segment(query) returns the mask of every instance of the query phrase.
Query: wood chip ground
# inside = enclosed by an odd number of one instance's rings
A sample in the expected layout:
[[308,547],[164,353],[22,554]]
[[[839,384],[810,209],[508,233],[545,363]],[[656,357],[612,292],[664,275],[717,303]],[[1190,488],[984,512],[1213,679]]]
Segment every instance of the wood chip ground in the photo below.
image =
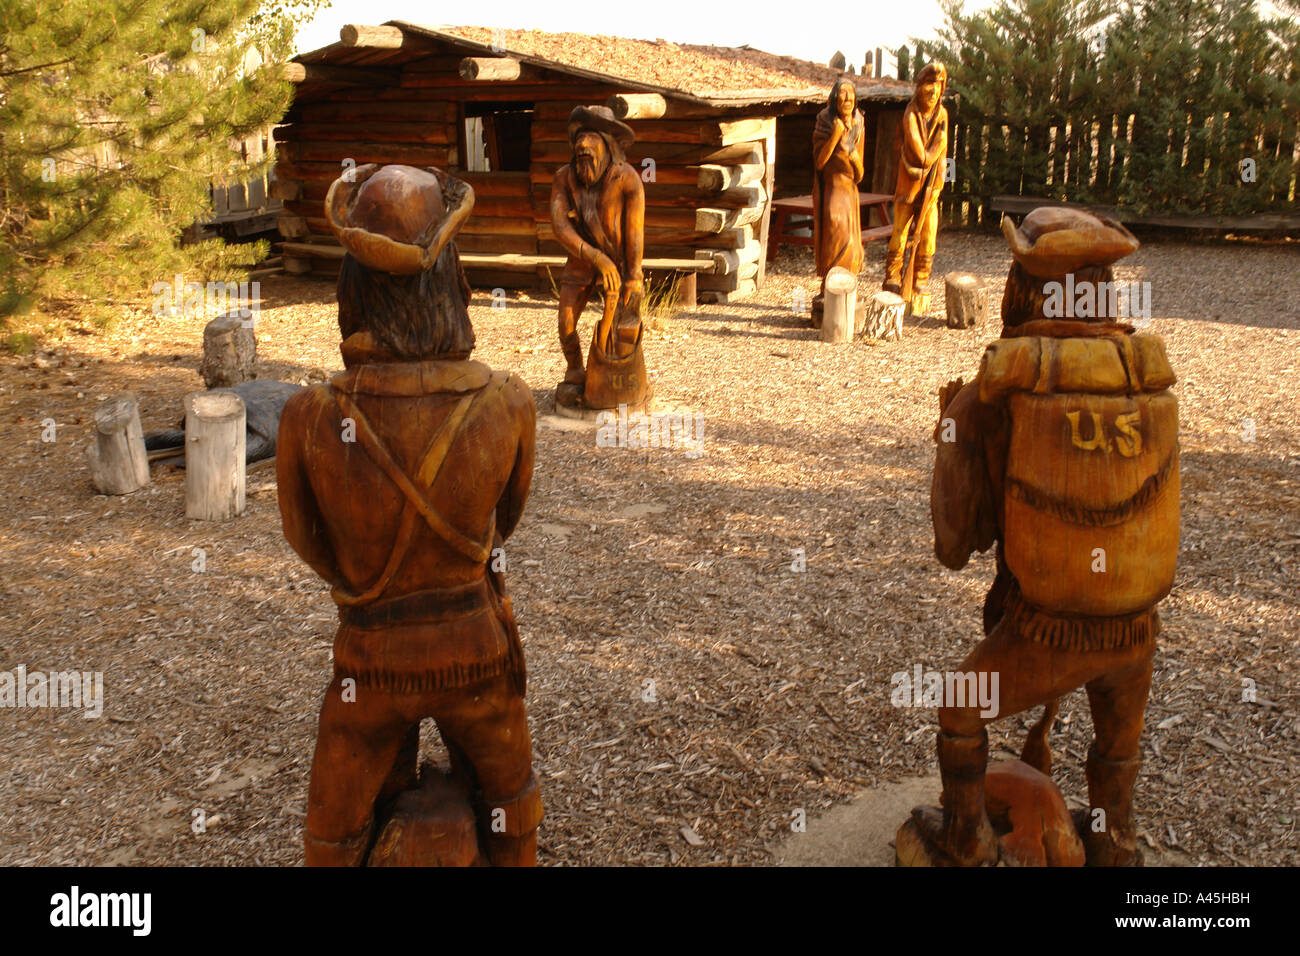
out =
[[[824,346],[790,303],[816,291],[806,250],[783,255],[757,299],[654,322],[644,345],[660,402],[704,414],[706,454],[596,447],[592,430],[550,425],[550,391],[562,374],[553,301],[518,295],[497,311],[476,295],[477,359],[523,374],[542,412],[534,487],[524,521],[508,546],[509,578],[530,664],[529,710],[546,810],[540,850],[543,864],[764,864],[801,809],[809,818],[871,786],[933,769],[935,712],[890,706],[893,672],[954,667],[979,638],[980,605],[993,570],[988,555],[951,574],[933,559],[928,499],[937,388],[953,377],[971,378],[993,329],[947,330],[940,319],[909,320],[901,343]],[[197,374],[203,317],[160,319],[140,312],[107,334],[70,334],[36,356],[0,359],[0,436],[9,450],[0,473],[8,514],[0,540],[0,668],[102,670],[106,701],[100,720],[56,709],[0,710],[0,864],[297,865],[319,698],[328,681],[335,612],[324,587],[287,547],[280,532],[273,466],[249,470],[247,515],[226,525],[185,520],[182,472],[155,467],[151,487],[121,499],[95,495],[84,461],[93,409],[101,396],[127,387],[138,393],[146,430],[175,425],[183,393],[202,387]],[[1300,726],[1297,661],[1300,638],[1300,428],[1294,398],[1300,329],[1300,249],[1295,244],[1155,242],[1122,262],[1118,278],[1152,282],[1154,322],[1180,378],[1183,485],[1182,551],[1153,683],[1137,803],[1144,840],[1210,864],[1299,864]],[[265,281],[259,329],[260,375],[300,382],[340,368],[332,283],[279,277]],[[1010,258],[998,236],[943,233],[931,288],[941,317],[944,271],[969,270],[992,282],[995,310]],[[1077,802],[1091,726],[1082,693],[1066,698],[1053,739],[1059,783]],[[994,757],[1017,750],[1033,713],[994,724]],[[863,287],[879,287],[883,246],[872,244]],[[46,418],[58,422],[55,442],[40,440]],[[206,833],[193,833],[196,809],[206,816]],[[800,548],[808,569],[790,570]]]

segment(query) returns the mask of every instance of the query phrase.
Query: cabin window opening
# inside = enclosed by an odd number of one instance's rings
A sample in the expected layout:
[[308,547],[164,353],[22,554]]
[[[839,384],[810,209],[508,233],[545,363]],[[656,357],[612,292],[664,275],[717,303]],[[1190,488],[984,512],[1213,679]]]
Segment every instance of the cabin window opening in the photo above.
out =
[[534,104],[512,103],[466,103],[463,107],[462,132],[464,138],[465,156],[464,170],[468,172],[490,172],[529,171],[531,159],[531,128],[534,112]]

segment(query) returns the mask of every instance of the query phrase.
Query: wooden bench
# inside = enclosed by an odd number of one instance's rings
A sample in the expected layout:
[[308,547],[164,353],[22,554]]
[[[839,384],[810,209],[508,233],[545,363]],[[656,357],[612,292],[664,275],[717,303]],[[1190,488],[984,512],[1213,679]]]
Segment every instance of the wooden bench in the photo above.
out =
[[990,208],[995,211],[1023,215],[1041,206],[1076,208],[1106,216],[1125,224],[1178,228],[1230,230],[1235,231],[1291,231],[1300,229],[1300,214],[1258,214],[1243,216],[1185,215],[1141,215],[1133,211],[1105,205],[1091,205],[1034,197],[1011,195],[996,195],[990,199]]
[[[693,311],[697,308],[697,287],[696,276],[702,272],[712,273],[717,268],[713,259],[645,258],[641,261],[643,273],[659,272],[681,274],[679,288],[679,307]],[[497,254],[461,253],[460,258],[463,268],[477,267],[504,270],[535,271],[542,267],[564,268],[568,257],[560,255]]]
[[[812,234],[805,236],[792,234],[795,229],[812,228],[813,204],[812,195],[775,199],[772,203],[772,219],[769,233],[767,259],[769,263],[775,260],[779,246],[784,243],[812,247],[814,242]],[[860,213],[862,222],[869,221],[871,208],[877,209],[884,225],[862,229],[862,241],[867,242],[892,236],[892,218],[893,194],[860,193]]]
[[[679,304],[683,309],[694,310],[697,305],[697,288],[696,277],[700,272],[711,273],[717,268],[713,259],[645,258],[642,262],[643,272],[676,273],[682,277],[679,287]],[[568,258],[562,255],[460,253],[461,267],[537,273],[543,267],[563,268]],[[284,256],[342,259],[344,254],[342,247],[334,244],[311,244],[285,241],[281,246]]]

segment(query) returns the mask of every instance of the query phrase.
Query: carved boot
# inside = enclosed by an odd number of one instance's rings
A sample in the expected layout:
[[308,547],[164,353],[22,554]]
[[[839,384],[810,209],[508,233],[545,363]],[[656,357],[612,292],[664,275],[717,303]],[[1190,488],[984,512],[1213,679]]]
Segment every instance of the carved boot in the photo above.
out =
[[886,264],[886,276],[882,287],[884,291],[900,295],[902,291],[901,276],[903,261],[903,251],[901,247],[898,253],[888,253]]
[[[1133,789],[1142,761],[1140,756],[1125,761],[1112,761],[1098,756],[1094,743],[1088,753],[1085,769],[1089,790],[1090,808],[1078,822],[1088,866],[1143,866],[1143,856],[1137,845],[1136,830],[1132,805]],[[1094,812],[1098,809],[1104,811],[1104,819]]]
[[924,292],[927,286],[933,266],[933,258],[918,251],[916,255],[916,265],[914,273],[913,289],[918,292]]
[[357,834],[337,842],[316,838],[304,831],[305,860],[306,866],[319,867],[358,867],[364,865],[370,846],[373,826],[373,819]]
[[543,812],[538,783],[535,775],[530,775],[529,781],[520,792],[510,799],[485,801],[485,815],[483,821],[484,845],[490,866],[536,866],[537,830],[543,817]]
[[579,336],[576,330],[561,338],[561,347],[567,363],[566,373],[563,382],[581,387],[585,386],[586,376],[583,365],[582,351]]
[[923,836],[958,866],[996,865],[998,858],[997,836],[989,820],[985,806],[984,782],[988,755],[988,734],[985,728],[976,736],[949,735],[941,730],[938,736],[938,756],[943,785],[943,811],[941,816],[931,808],[918,808],[913,811],[913,819]]

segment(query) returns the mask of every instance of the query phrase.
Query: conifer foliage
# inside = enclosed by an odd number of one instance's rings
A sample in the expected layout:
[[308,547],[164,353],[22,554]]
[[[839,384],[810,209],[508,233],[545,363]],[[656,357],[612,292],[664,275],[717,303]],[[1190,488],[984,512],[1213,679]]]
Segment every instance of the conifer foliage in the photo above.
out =
[[0,0],[6,30],[0,38],[0,321],[38,306],[70,305],[96,320],[111,317],[117,304],[146,296],[152,283],[180,272],[198,281],[228,277],[235,263],[249,261],[258,250],[212,241],[182,246],[181,231],[210,214],[209,182],[234,183],[264,171],[247,164],[230,143],[280,119],[290,102],[290,85],[278,79],[277,68],[290,53],[292,21],[280,11],[259,11],[259,0],[99,0],[95,3],[51,3],[46,0]]
[[[938,43],[922,45],[927,58],[943,60],[950,68],[950,92],[957,95],[954,144],[959,195],[980,207],[992,196],[1004,193],[1119,206],[1139,212],[1239,214],[1297,209],[1297,128],[1300,123],[1300,24],[1294,14],[1267,19],[1253,0],[1000,0],[990,8],[967,14],[959,0],[944,0],[945,24]],[[1283,0],[1282,10],[1300,11],[1300,0]]]

